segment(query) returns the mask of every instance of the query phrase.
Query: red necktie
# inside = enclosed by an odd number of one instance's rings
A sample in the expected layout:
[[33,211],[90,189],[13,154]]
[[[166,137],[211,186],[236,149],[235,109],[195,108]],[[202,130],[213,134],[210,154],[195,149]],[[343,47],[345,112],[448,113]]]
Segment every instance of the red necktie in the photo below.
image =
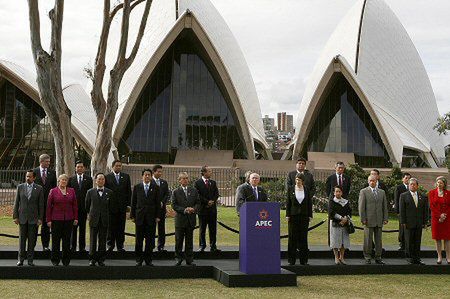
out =
[[205,184],[208,189],[209,189],[210,186],[208,178],[206,181],[205,179]]
[[339,178],[339,186],[343,187],[342,180],[342,176],[340,173]]
[[42,176],[41,176],[43,184],[45,185],[47,176],[46,175],[46,169],[43,169],[42,172]]

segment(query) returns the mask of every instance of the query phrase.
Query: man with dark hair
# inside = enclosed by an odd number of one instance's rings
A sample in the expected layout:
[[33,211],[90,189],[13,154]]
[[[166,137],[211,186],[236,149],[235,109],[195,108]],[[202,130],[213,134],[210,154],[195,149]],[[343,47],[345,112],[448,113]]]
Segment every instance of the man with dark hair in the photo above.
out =
[[304,158],[299,158],[297,161],[296,166],[296,170],[289,173],[287,178],[286,181],[286,191],[290,188],[295,185],[295,180],[296,176],[298,173],[303,174],[305,178],[304,185],[308,190],[311,198],[315,195],[315,191],[316,191],[314,178],[311,172],[309,172],[306,168],[307,160]]
[[[409,179],[411,178],[411,174],[406,172],[402,174],[402,183],[398,185],[397,186],[394,192],[394,198],[395,210],[398,216],[400,217],[399,201],[400,197],[401,194],[407,192],[409,187],[408,186]],[[399,245],[399,251],[405,251],[405,250],[404,227],[399,223],[399,233],[398,237]]]
[[399,200],[400,222],[404,228],[405,242],[405,246],[409,263],[412,264],[425,265],[420,258],[420,253],[422,233],[422,229],[425,228],[428,222],[428,201],[426,195],[422,194],[418,190],[419,184],[417,179],[413,178],[410,178],[408,184],[408,191],[401,194]]
[[[373,169],[370,171],[370,175],[373,176],[377,179],[376,188],[379,189],[380,189],[386,192],[388,191],[386,186],[384,182],[380,179],[380,173],[378,169]],[[369,186],[369,183],[368,183],[364,186],[367,187]]]
[[77,231],[79,227],[79,252],[85,252],[86,242],[86,224],[87,214],[85,202],[86,192],[93,187],[93,181],[91,177],[85,173],[85,167],[83,161],[76,161],[76,171],[75,175],[69,178],[68,186],[75,190],[78,207],[78,224],[73,227],[71,245],[71,251],[76,251],[77,243]]
[[35,179],[34,183],[39,185],[43,187],[44,201],[44,206],[43,223],[41,227],[41,239],[43,250],[44,251],[50,252],[49,244],[50,242],[50,230],[46,222],[46,213],[47,201],[50,190],[57,186],[57,182],[56,171],[49,169],[50,163],[50,156],[47,154],[41,154],[39,160],[40,166],[34,169],[33,171],[35,174],[36,179]]
[[[136,229],[136,241],[135,246],[136,262],[136,266],[141,266],[144,261],[147,266],[152,266],[152,253],[154,248],[154,244],[156,223],[160,221],[159,217],[161,208],[158,194],[159,192],[159,188],[152,178],[152,172],[149,168],[142,171],[142,183],[136,184],[133,189],[130,219],[135,223]],[[143,253],[143,244],[145,238],[145,250]]]
[[208,226],[210,246],[210,252],[219,251],[216,246],[217,226],[217,201],[219,197],[219,191],[216,182],[211,179],[212,169],[205,165],[201,169],[201,173],[202,177],[195,182],[194,186],[197,190],[199,195],[201,204],[199,214],[198,212],[200,230],[199,235],[199,251],[203,252],[206,247],[206,228]]
[[122,172],[122,164],[120,160],[114,160],[112,163],[112,172],[106,175],[106,182],[105,186],[114,192],[110,201],[110,222],[108,228],[108,234],[107,243],[109,252],[113,250],[117,244],[117,251],[124,252],[126,213],[131,203],[131,183],[130,176],[127,174]]
[[170,192],[169,187],[167,181],[161,178],[163,173],[163,167],[160,165],[154,165],[152,170],[153,172],[153,179],[156,184],[159,188],[158,196],[161,206],[159,218],[161,220],[157,224],[158,241],[157,246],[158,251],[167,251],[164,249],[165,243],[165,222],[167,210],[166,207],[170,199]]
[[341,196],[345,199],[348,199],[348,195],[349,195],[351,184],[351,180],[349,176],[345,174],[344,175],[345,168],[345,164],[342,162],[338,162],[335,164],[335,168],[336,172],[328,177],[326,183],[326,193],[329,199],[330,197],[331,199],[333,190],[335,185],[341,186],[343,190],[343,195]]
[[43,189],[41,186],[34,183],[35,179],[35,174],[33,170],[28,170],[26,174],[26,182],[22,184],[18,185],[17,189],[15,202],[13,210],[13,219],[15,224],[19,226],[19,250],[17,266],[22,266],[25,258],[27,258],[29,266],[34,266],[33,260],[34,256],[34,249],[36,244],[37,230],[38,226],[42,224],[44,212],[44,196]]
[[107,231],[109,220],[109,206],[113,191],[105,187],[105,176],[102,172],[95,175],[96,187],[92,188],[87,191],[85,202],[85,210],[87,211],[88,215],[90,230],[90,245],[89,252],[90,266],[95,266],[96,262],[100,266],[105,266],[104,262],[106,255],[106,245]]

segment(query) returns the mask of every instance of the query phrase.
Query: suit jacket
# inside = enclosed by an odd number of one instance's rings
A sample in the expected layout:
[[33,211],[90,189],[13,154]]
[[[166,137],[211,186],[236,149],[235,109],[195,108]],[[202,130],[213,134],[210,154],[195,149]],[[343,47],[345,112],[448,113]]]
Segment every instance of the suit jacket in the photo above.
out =
[[59,221],[78,220],[78,206],[74,188],[66,187],[66,195],[64,196],[60,189],[57,186],[50,191],[47,202],[46,218],[46,222]]
[[85,203],[85,209],[89,215],[89,225],[92,227],[97,227],[101,219],[101,221],[103,226],[107,227],[109,219],[109,207],[110,201],[113,195],[111,190],[105,187],[101,197],[98,192],[96,187],[95,187],[88,190],[86,194]]
[[366,227],[382,227],[384,221],[388,221],[388,208],[386,195],[385,191],[381,189],[377,189],[377,197],[376,199],[370,187],[366,187],[360,191],[358,203],[360,217],[362,221],[367,221]]
[[[337,180],[336,173],[334,173],[327,178],[326,185],[326,191],[327,195],[329,198],[333,198],[333,188],[338,184]],[[342,183],[343,193],[342,197],[346,199],[348,199],[349,191],[350,193],[351,184],[351,180],[349,176],[343,173],[342,177],[343,181]]]
[[47,177],[44,185],[41,174],[40,170],[40,166],[32,170],[35,174],[36,179],[35,179],[34,183],[39,185],[43,187],[45,205],[51,189],[55,188],[57,185],[57,180],[56,173],[54,170],[50,169],[47,168]]
[[295,194],[295,186],[290,186],[287,193],[286,213],[286,217],[290,217],[292,215],[300,215],[306,217],[313,217],[312,204],[312,198],[309,190],[306,186],[304,187],[305,197],[300,205],[298,201]]
[[399,204],[400,195],[405,192],[409,190],[408,189],[403,183],[399,185],[398,184],[394,192],[394,201],[396,213],[398,214],[400,213]]
[[241,206],[246,202],[262,201],[263,202],[268,201],[268,197],[265,191],[261,186],[257,186],[258,192],[258,199],[257,201],[253,193],[253,189],[251,185],[247,183],[246,184],[240,185],[237,190],[236,199],[237,206],[236,204],[237,212],[239,213]]
[[408,191],[401,194],[399,202],[400,202],[400,224],[406,224],[406,229],[417,228],[422,227],[426,225],[428,220],[428,202],[426,196],[418,192],[418,206],[415,205],[411,192]]
[[[198,191],[194,188],[188,185],[187,198],[182,187],[180,186],[172,192],[171,199],[173,209],[176,213],[175,220],[175,228],[185,228],[189,227],[193,229],[196,225],[196,215],[200,208],[200,200]],[[185,214],[184,211],[186,207],[191,207],[195,209],[195,213],[191,214]]]
[[[313,198],[315,194],[316,190],[314,178],[312,174],[312,173],[307,170],[306,169],[303,173],[305,177],[304,185],[307,189],[308,187],[310,197]],[[295,171],[289,172],[288,176],[286,180],[286,191],[288,191],[290,187],[295,186],[296,182],[295,183],[295,178],[298,173],[296,169]]]
[[135,220],[135,225],[141,225],[145,223],[151,225],[156,224],[156,218],[158,218],[160,214],[161,207],[161,203],[159,199],[159,188],[153,179],[149,184],[149,188],[146,196],[145,192],[144,184],[140,183],[134,186],[133,191],[131,209],[130,218]]
[[27,197],[27,183],[23,183],[17,186],[16,197],[13,212],[13,219],[19,219],[20,224],[37,224],[38,220],[43,220],[44,208],[44,196],[43,189],[40,185],[34,184],[32,190],[30,198]]
[[85,217],[87,213],[85,201],[85,199],[87,191],[93,187],[93,182],[92,177],[89,176],[85,174],[83,174],[83,178],[81,186],[81,189],[78,180],[78,176],[77,174],[69,178],[68,187],[72,187],[75,191],[78,205],[78,209],[79,219],[81,215],[81,217]]
[[[162,204],[162,206],[160,210],[160,213],[159,218],[161,219],[165,218],[166,214],[166,206],[170,199],[170,195],[171,197],[169,186],[166,180],[160,179],[160,183],[159,190],[158,194],[159,200]],[[153,181],[156,183],[156,182],[154,179]]]
[[131,205],[131,182],[130,177],[128,174],[121,172],[120,177],[119,184],[117,184],[115,174],[112,172],[108,174],[107,173],[106,178],[105,187],[113,191],[113,194],[110,201],[110,213],[122,213],[127,211],[127,207]]
[[[199,215],[208,215],[217,213],[217,201],[220,195],[218,189],[216,182],[213,180],[209,179],[209,189],[206,185],[202,178],[199,178],[194,184],[194,186],[198,191],[201,204],[200,208]],[[215,203],[210,207],[208,207],[208,203],[211,199]]]

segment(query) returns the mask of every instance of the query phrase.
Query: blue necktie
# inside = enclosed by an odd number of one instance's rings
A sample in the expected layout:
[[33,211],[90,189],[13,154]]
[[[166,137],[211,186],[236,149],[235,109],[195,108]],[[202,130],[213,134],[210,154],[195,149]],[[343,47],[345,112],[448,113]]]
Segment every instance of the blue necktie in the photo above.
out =
[[253,193],[256,201],[258,201],[259,200],[257,192],[257,187],[253,187]]
[[145,194],[147,197],[148,191],[148,185],[147,184],[143,185],[145,186]]
[[118,174],[116,174],[116,181],[119,186],[120,183],[120,175]]

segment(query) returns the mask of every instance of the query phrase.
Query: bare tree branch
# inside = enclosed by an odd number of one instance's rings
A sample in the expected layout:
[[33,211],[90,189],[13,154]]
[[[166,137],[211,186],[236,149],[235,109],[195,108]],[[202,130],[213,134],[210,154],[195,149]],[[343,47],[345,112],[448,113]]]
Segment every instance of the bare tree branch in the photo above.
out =
[[39,9],[39,5],[37,1],[33,0],[28,0],[29,13],[30,23],[30,32],[33,55],[34,60],[37,62],[39,53],[44,52],[44,50],[42,49],[40,33],[40,24]]
[[[111,12],[110,15],[111,20],[114,19],[115,15],[123,8],[124,4],[125,3],[121,3],[117,5],[116,5]],[[147,0],[132,0],[129,2],[133,5],[131,5],[131,10],[132,10],[138,5]]]
[[58,70],[61,70],[61,44],[62,26],[63,20],[64,4],[64,0],[55,0],[55,4],[53,9],[49,13],[49,17],[51,21],[51,35],[50,50],[50,54],[56,62],[58,66]]
[[128,43],[129,25],[130,10],[130,0],[124,0],[123,7],[122,19],[121,28],[121,37],[120,39],[118,55],[114,69],[115,70],[122,67],[125,61],[125,57]]
[[136,56],[145,31],[146,26],[150,9],[152,2],[152,0],[147,0],[147,2],[144,10],[139,29],[136,39],[135,43],[129,57],[126,60],[126,68],[127,68],[131,65],[134,60]]

